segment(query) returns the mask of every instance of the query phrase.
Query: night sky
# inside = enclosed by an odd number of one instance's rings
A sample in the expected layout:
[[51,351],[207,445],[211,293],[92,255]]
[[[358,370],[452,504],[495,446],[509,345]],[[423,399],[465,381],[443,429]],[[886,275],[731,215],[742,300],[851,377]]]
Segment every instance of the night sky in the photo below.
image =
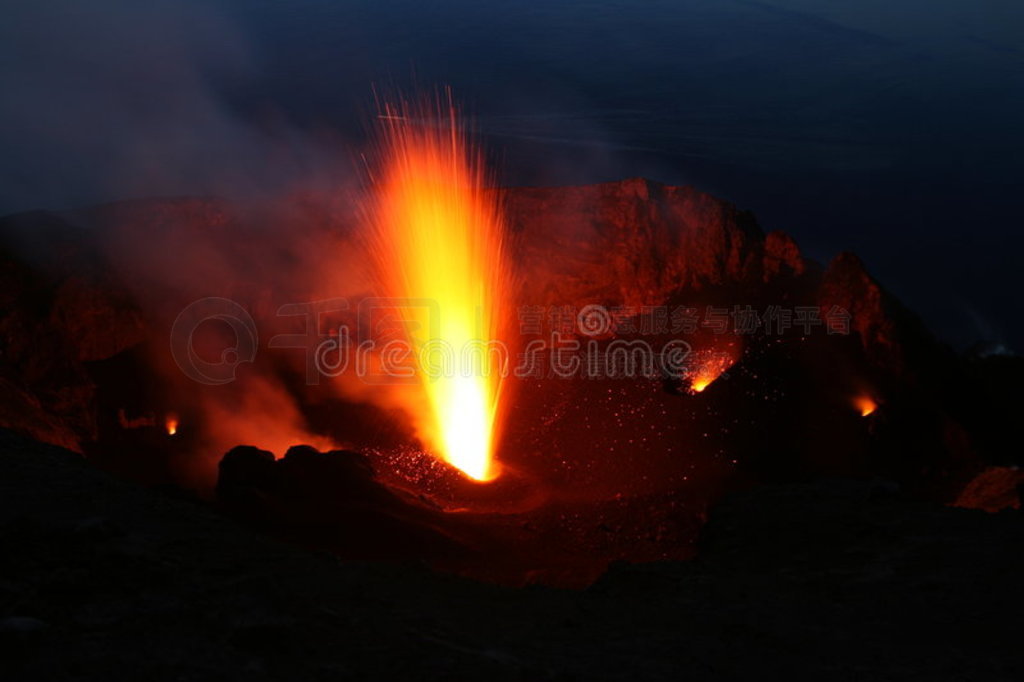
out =
[[0,25],[0,213],[70,207],[122,198],[190,194],[260,195],[307,183],[330,183],[352,172],[352,160],[364,143],[373,87],[408,90],[448,83],[472,113],[502,184],[559,184],[603,181],[641,175],[666,183],[695,185],[755,212],[764,228],[788,230],[810,256],[824,261],[843,249],[856,251],[880,280],[921,314],[938,334],[961,349],[981,339],[1017,352],[1024,348],[1022,234],[1024,82],[1024,4],[1016,0],[664,0],[630,2],[550,0],[532,3],[299,0],[223,0],[167,2],[7,2]]

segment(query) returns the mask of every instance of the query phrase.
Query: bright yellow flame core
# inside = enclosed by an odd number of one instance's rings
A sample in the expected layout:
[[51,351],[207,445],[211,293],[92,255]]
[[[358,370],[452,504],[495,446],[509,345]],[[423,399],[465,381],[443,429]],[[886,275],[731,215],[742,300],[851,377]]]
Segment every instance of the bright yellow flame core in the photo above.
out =
[[[450,104],[444,114],[439,107],[413,111],[406,105],[398,109],[386,107],[381,117],[384,127],[380,175],[374,178],[373,203],[370,217],[374,225],[375,247],[382,283],[389,296],[425,300],[435,305],[420,306],[413,300],[403,314],[406,335],[411,344],[428,410],[419,409],[414,416],[421,436],[434,451],[474,480],[489,480],[498,474],[493,460],[502,383],[500,354],[478,351],[483,344],[500,339],[503,321],[509,319],[505,304],[509,289],[503,242],[504,227],[496,194],[486,191],[481,159],[467,144]],[[441,344],[456,366],[428,372],[424,348],[429,341],[431,352]]]
[[702,392],[712,383],[713,379],[707,378],[702,378],[704,379],[699,379],[694,382],[691,387],[692,391],[698,393]]

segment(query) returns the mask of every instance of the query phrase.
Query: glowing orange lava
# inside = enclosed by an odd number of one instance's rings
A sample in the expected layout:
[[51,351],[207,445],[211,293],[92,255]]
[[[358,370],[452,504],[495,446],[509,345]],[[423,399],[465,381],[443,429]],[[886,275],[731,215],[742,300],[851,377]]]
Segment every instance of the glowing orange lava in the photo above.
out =
[[858,396],[854,401],[854,406],[860,413],[862,417],[866,417],[872,414],[877,408],[877,403],[870,396]]
[[176,434],[179,426],[179,419],[177,415],[173,413],[169,413],[165,419],[165,427],[167,434],[172,436]]
[[717,351],[708,351],[695,354],[696,358],[695,366],[690,376],[690,392],[694,394],[702,392],[735,363],[735,359],[728,353]]
[[427,106],[383,105],[380,117],[382,127],[381,160],[374,176],[369,214],[380,281],[388,297],[426,300],[429,305],[411,304],[401,315],[424,397],[414,415],[419,434],[431,450],[472,478],[483,482],[498,475],[494,455],[500,417],[499,404],[502,391],[502,370],[508,356],[498,349],[504,326],[511,313],[507,303],[511,281],[504,256],[504,225],[496,194],[486,191],[482,160],[461,129],[449,94],[448,99]]

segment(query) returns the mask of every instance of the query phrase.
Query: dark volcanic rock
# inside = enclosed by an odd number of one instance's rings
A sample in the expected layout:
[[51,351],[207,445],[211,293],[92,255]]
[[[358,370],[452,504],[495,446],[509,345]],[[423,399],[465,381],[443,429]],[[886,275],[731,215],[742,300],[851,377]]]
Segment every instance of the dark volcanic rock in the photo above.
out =
[[953,504],[958,507],[983,510],[989,512],[997,512],[1007,509],[1020,509],[1021,488],[1024,484],[1024,471],[1014,467],[991,466],[986,468],[967,484]]
[[914,381],[933,381],[940,376],[947,380],[963,371],[963,361],[935,339],[920,319],[889,292],[870,274],[862,261],[853,253],[845,252],[836,256],[824,271],[817,295],[823,314],[836,307],[850,314],[850,330],[860,341],[866,358],[874,367],[898,379]]
[[197,504],[167,498],[104,475],[73,454],[0,431],[0,543],[0,638],[5,680],[109,680],[126,674],[149,680],[379,679],[464,680],[623,680],[876,679],[930,682],[947,679],[1016,680],[1020,675],[1018,619],[1024,604],[1019,588],[1024,530],[1019,512],[992,515],[901,500],[890,484],[832,481],[765,487],[728,498],[714,509],[697,561],[618,566],[590,590],[504,589],[434,574],[413,566],[337,562],[261,538]]
[[59,445],[80,449],[82,442],[97,438],[95,388],[82,362],[109,358],[141,342],[145,336],[142,315],[123,282],[117,280],[98,251],[94,236],[62,215],[37,212],[0,218],[0,380],[11,386],[2,400],[21,403],[22,408],[0,409],[0,424]]
[[523,302],[536,305],[553,304],[566,305],[600,301],[630,305],[658,305],[679,288],[699,290],[708,286],[747,281],[761,278],[764,237],[752,215],[722,200],[688,187],[672,187],[640,178],[589,186],[545,188],[513,188],[504,194],[510,222],[522,248]]
[[438,510],[380,484],[365,455],[349,451],[320,452],[309,446],[301,445],[290,448],[282,459],[276,461],[272,453],[249,446],[239,446],[228,452],[220,462],[216,489],[217,499],[228,513],[261,529],[289,540],[334,551],[344,557],[365,559],[396,558],[426,560],[440,556],[453,557],[463,550],[458,543],[443,531]]
[[777,277],[783,276],[798,276],[804,274],[807,265],[795,241],[788,235],[780,231],[772,231],[765,236],[764,248],[763,277],[765,282],[769,282]]
[[897,366],[902,364],[902,349],[898,345],[896,323],[888,308],[892,302],[879,285],[867,272],[861,260],[852,253],[844,252],[835,257],[824,273],[819,295],[822,309],[827,311],[834,306],[848,311],[852,317],[852,330],[858,334],[865,349],[876,361]]

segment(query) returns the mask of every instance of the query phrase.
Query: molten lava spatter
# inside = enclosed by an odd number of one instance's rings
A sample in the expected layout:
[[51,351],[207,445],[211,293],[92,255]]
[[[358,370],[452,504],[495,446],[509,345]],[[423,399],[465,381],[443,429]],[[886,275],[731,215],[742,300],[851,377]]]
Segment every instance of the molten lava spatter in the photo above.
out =
[[706,351],[693,354],[695,358],[694,367],[690,376],[690,384],[689,389],[692,394],[701,393],[733,365],[736,361],[729,353],[720,351]]
[[389,297],[413,299],[403,313],[404,325],[425,397],[414,415],[421,438],[437,454],[475,480],[487,480],[498,475],[493,456],[500,418],[503,365],[508,355],[499,349],[503,325],[512,313],[508,308],[509,276],[504,255],[504,228],[496,194],[485,190],[485,177],[479,152],[469,144],[459,124],[450,96],[445,101],[418,107],[385,105],[379,118],[382,124],[381,160],[374,174],[369,218],[374,236],[374,249],[382,286]]

